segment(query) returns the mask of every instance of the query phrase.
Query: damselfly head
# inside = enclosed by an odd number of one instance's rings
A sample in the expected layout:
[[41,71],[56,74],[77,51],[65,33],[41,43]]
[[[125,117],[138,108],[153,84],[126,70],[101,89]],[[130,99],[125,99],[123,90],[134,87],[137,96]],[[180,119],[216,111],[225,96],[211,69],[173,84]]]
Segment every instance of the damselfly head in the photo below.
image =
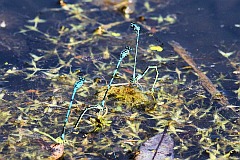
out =
[[80,79],[78,80],[82,82],[85,81],[85,78],[84,78],[80,76],[78,78]]
[[130,26],[132,29],[138,33],[140,30],[140,25],[139,27],[136,23],[132,22],[131,22]]
[[125,49],[131,51],[133,50],[130,46],[126,46]]

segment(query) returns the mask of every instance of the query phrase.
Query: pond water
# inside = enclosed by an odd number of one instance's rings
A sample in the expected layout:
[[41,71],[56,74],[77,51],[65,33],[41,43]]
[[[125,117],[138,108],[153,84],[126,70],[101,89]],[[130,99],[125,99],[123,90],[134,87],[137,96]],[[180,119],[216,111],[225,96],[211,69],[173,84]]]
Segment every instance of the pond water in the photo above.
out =
[[[240,41],[239,0],[226,1],[222,0],[206,1],[193,0],[189,1],[179,0],[150,0],[146,1],[108,0],[95,1],[87,0],[80,1],[76,0],[58,1],[0,0],[0,110],[0,159],[57,159],[53,154],[53,148],[49,145],[58,143],[46,136],[48,134],[55,138],[61,136],[65,118],[70,101],[74,85],[80,75],[86,79],[82,87],[78,89],[74,98],[70,116],[66,128],[66,141],[64,145],[64,154],[60,159],[133,159],[137,156],[141,144],[151,137],[164,131],[168,127],[166,134],[170,135],[174,141],[174,159],[238,159],[240,155],[240,121],[239,117],[240,95]],[[136,67],[136,73],[143,74],[145,69],[150,66],[149,72],[140,79],[134,83],[134,63],[136,39],[136,33],[130,26],[132,21],[141,27]],[[196,67],[200,73],[175,51],[171,45],[172,40],[177,42],[187,50],[190,58],[196,63]],[[100,114],[99,109],[86,110],[86,108],[102,103],[104,95],[111,78],[115,79],[106,96],[104,110],[106,114]],[[214,94],[204,87],[201,73],[207,76],[218,93]],[[128,56],[119,59],[120,53],[127,45],[133,49]],[[86,111],[81,120],[77,130],[71,130],[82,111]],[[223,98],[228,100],[225,104],[220,103]],[[156,68],[159,74],[155,82]],[[116,75],[112,76],[117,67]],[[115,67],[119,61],[120,66]],[[150,90],[154,85],[154,91]]]

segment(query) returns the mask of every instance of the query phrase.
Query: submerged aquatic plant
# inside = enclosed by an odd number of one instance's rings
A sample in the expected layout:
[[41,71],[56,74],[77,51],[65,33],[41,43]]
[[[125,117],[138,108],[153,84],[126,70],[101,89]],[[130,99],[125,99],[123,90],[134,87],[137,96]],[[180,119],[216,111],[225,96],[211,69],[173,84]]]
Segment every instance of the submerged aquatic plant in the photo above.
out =
[[[100,104],[95,105],[85,108],[79,116],[77,121],[72,129],[69,133],[70,133],[77,130],[76,129],[79,125],[86,113],[90,111],[95,109],[99,110],[98,117],[94,120],[99,123],[95,127],[106,123],[107,127],[109,124],[105,122],[104,118],[107,113],[108,113],[108,109],[105,105],[106,98],[108,94],[109,90],[110,91],[112,92],[109,94],[115,95],[118,100],[122,100],[128,105],[134,106],[148,103],[149,104],[151,100],[148,99],[149,97],[143,94],[142,91],[138,90],[134,87],[128,86],[122,86],[118,89],[116,90],[112,89],[113,80],[115,79],[117,73],[121,63],[126,56],[130,54],[131,48],[127,46],[121,53],[118,62],[114,71],[111,79],[105,91],[102,99]],[[134,23],[131,23],[131,26],[136,33],[137,34],[136,39],[135,53],[134,64],[133,78],[132,78],[131,82],[134,86],[135,84],[139,85],[138,81],[145,76],[148,71],[148,70],[153,68],[156,69],[156,75],[152,90],[153,92],[158,76],[157,66],[148,66],[148,68],[141,74],[136,75],[137,56],[138,52],[138,45],[140,29],[140,28],[141,27]],[[61,140],[58,139],[60,138],[55,139],[49,135],[43,132],[36,130],[37,132],[43,134],[56,142],[62,145],[65,141],[65,137],[66,127],[70,114],[73,103],[74,98],[77,91],[83,84],[85,80],[84,78],[80,77],[79,76],[79,81],[75,82],[73,90],[72,95],[69,106],[67,111],[65,120],[61,135]],[[87,124],[95,126],[94,125],[95,122],[90,122],[93,124]],[[92,130],[96,132],[96,129]]]
[[[64,159],[131,159],[138,150],[139,146],[146,140],[162,132],[167,125],[169,133],[174,140],[174,158],[185,159],[239,159],[239,117],[234,122],[230,120],[232,116],[226,117],[221,116],[216,99],[208,94],[199,83],[192,68],[177,56],[173,56],[173,50],[160,54],[156,54],[163,49],[148,44],[152,37],[144,37],[143,28],[148,29],[153,33],[164,30],[166,34],[173,22],[165,23],[167,19],[162,19],[168,15],[154,15],[153,11],[160,11],[158,2],[149,0],[150,3],[139,1],[142,5],[137,5],[141,11],[142,16],[136,25],[141,25],[141,30],[134,30],[134,40],[124,40],[132,36],[119,30],[129,24],[129,20],[124,19],[113,11],[97,7],[92,10],[87,10],[85,4],[90,2],[80,2],[76,4],[64,4],[64,8],[57,8],[46,10],[34,20],[37,24],[26,25],[20,32],[31,39],[45,41],[46,45],[38,43],[34,46],[30,57],[33,61],[26,60],[21,66],[27,66],[23,68],[19,68],[12,64],[2,66],[0,70],[1,74],[0,99],[1,104],[0,153],[0,159],[44,159],[52,156],[64,146]],[[239,73],[237,69],[232,73],[237,76],[234,78],[231,73],[222,73],[222,77],[218,81],[223,89],[235,90],[237,94],[225,95],[233,105],[226,106],[238,109],[237,92],[239,82],[238,78]],[[77,92],[78,98],[74,100],[71,109],[71,117],[69,115],[63,142],[61,133],[69,106],[68,94],[72,94],[72,86],[74,86],[76,74],[75,69],[80,69],[86,80],[81,87],[81,92]],[[113,72],[119,59],[117,51],[127,44],[134,49],[122,61],[114,77]],[[153,88],[148,80],[153,80],[156,68],[149,68],[146,74],[142,72],[145,68],[140,63],[144,61],[149,66],[161,64],[161,71]],[[233,59],[237,65],[239,61],[239,48],[236,44],[235,54],[225,56],[229,59],[227,66],[231,66]],[[137,47],[132,47],[132,42],[137,42],[138,31],[141,38],[147,38]],[[55,143],[54,146],[42,149],[42,144],[37,141],[39,139],[45,142]],[[54,19],[50,18],[43,23],[38,23],[38,18],[43,22],[44,14],[54,15]],[[62,14],[64,11],[68,17],[64,21],[56,19],[58,13]],[[114,15],[117,19],[105,19],[103,14]],[[224,85],[223,81],[229,84],[236,83],[235,88],[229,88]],[[200,70],[209,71],[204,61]],[[97,34],[91,33],[94,28],[102,29]],[[142,89],[149,88],[154,91],[154,97],[150,95],[153,93]],[[214,65],[226,66],[221,62],[214,61]],[[100,78],[101,83],[91,81],[96,77]],[[82,112],[81,120],[75,129],[79,116]],[[22,84],[16,83],[15,79],[21,79]],[[108,74],[111,84],[106,82]],[[229,110],[220,110],[225,113],[229,113]],[[125,79],[128,83],[120,83]],[[1,84],[10,84],[8,87]],[[137,18],[133,17],[132,22]],[[59,26],[58,30],[54,26]],[[151,20],[151,26],[148,25]]]
[[[120,90],[113,90],[112,88],[113,80],[114,80],[116,76],[121,63],[125,57],[129,55],[132,50],[128,45],[123,51],[121,51],[119,60],[118,61],[116,67],[114,71],[111,79],[102,97],[101,103],[96,105],[87,107],[80,115],[74,127],[74,129],[78,127],[80,122],[87,111],[95,109],[101,110],[98,114],[98,119],[103,119],[106,114],[107,114],[108,110],[106,106],[105,105],[106,98],[110,90],[113,96],[114,94],[118,100],[124,100],[127,104],[127,105],[131,104],[131,106],[147,103],[149,104],[151,100],[147,100],[148,98],[147,96],[142,93],[142,91],[137,91],[137,89],[133,87],[134,88],[130,87],[123,86],[125,87],[120,87]],[[152,87],[152,91],[153,93],[154,89],[158,76],[159,72],[158,74],[157,66],[148,66],[146,70],[141,74],[136,75],[137,56],[138,52],[138,45],[140,30],[140,26],[134,23],[131,23],[131,28],[135,31],[137,36],[136,37],[135,54],[133,70],[133,77],[131,81],[131,84],[135,85],[135,84],[139,86],[139,85],[138,81],[145,76],[149,69],[155,69],[156,71],[156,75],[154,83]],[[122,95],[126,94],[125,95],[125,96]]]

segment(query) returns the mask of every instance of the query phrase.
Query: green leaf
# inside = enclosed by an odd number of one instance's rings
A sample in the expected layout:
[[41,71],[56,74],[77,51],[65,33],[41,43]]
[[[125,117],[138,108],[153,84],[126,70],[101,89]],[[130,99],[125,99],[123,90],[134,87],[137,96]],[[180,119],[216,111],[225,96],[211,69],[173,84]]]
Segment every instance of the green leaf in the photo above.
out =
[[163,49],[161,46],[150,45],[149,48],[151,51],[156,51],[160,52],[164,50]]
[[5,113],[5,111],[1,111],[0,114],[0,118],[1,116],[0,121],[0,126],[4,125],[9,119],[11,116],[10,111],[6,111]]
[[227,58],[236,52],[237,51],[228,52],[224,52],[218,49],[218,52],[223,56]]

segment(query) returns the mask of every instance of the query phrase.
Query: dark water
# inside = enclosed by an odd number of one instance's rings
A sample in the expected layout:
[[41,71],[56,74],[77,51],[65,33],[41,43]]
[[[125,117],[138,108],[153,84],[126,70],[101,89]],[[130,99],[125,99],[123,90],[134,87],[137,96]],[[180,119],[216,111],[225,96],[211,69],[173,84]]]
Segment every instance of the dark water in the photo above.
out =
[[[0,142],[6,142],[8,138],[8,129],[10,134],[16,134],[11,124],[21,115],[24,117],[27,115],[16,109],[16,107],[28,108],[26,102],[37,100],[41,105],[41,110],[38,108],[31,113],[28,111],[31,116],[34,114],[42,114],[45,104],[40,102],[48,102],[49,97],[60,96],[66,97],[57,102],[57,106],[61,106],[66,100],[67,102],[72,91],[62,83],[55,88],[55,80],[48,80],[46,75],[39,71],[29,79],[25,79],[28,73],[33,73],[26,68],[32,67],[30,53],[39,56],[47,56],[37,64],[42,69],[56,68],[59,67],[59,58],[67,62],[74,58],[70,66],[66,66],[56,72],[61,75],[70,74],[69,67],[73,71],[78,70],[90,80],[98,76],[104,79],[105,84],[111,77],[109,63],[114,67],[119,56],[120,48],[129,45],[134,45],[135,39],[129,26],[129,21],[125,19],[123,13],[111,7],[102,5],[99,6],[95,3],[79,2],[88,18],[86,24],[82,23],[83,19],[72,18],[67,12],[62,10],[57,0],[53,1],[9,0],[0,0],[0,23],[6,23],[6,27],[0,27],[0,91],[6,93],[5,97],[0,101],[0,106],[4,112],[10,110],[13,115],[6,124],[0,126],[2,132],[0,132]],[[239,90],[239,76],[233,73],[236,69],[230,63],[231,60],[239,65],[239,60],[240,54],[239,50],[240,24],[239,18],[240,14],[239,8],[240,4],[240,0],[232,0],[228,1],[224,0],[203,1],[195,0],[188,1],[182,0],[175,0],[169,1],[165,0],[162,6],[152,12],[148,12],[144,5],[145,1],[136,1],[134,13],[130,15],[131,21],[135,21],[153,28],[161,28],[166,27],[160,32],[155,32],[154,37],[150,37],[147,30],[143,27],[139,45],[145,49],[149,43],[163,43],[164,52],[160,53],[161,57],[177,56],[167,42],[173,40],[178,42],[190,52],[192,57],[202,71],[207,71],[206,75],[211,79],[214,84],[218,84],[218,88],[229,100],[230,104],[239,106],[240,102],[236,90]],[[148,54],[141,50],[138,67],[142,70],[149,65],[157,65],[162,67],[159,75],[169,74],[173,79],[177,79],[178,75],[174,72],[176,67],[180,69],[188,65],[180,58],[171,62],[158,64],[158,61],[147,61]],[[85,43],[72,48],[63,44],[69,42],[69,37],[74,37],[75,40],[81,40],[86,39],[92,36],[92,32],[101,24],[107,24],[111,22],[123,22],[120,24],[110,28],[111,31],[123,34],[121,38],[114,38],[109,36],[93,38],[91,42]],[[31,31],[24,33],[19,33],[22,29],[26,29],[25,25],[35,25],[28,22],[37,16],[47,21],[44,23],[38,23],[38,29],[42,32],[57,37],[62,26],[71,28],[72,25],[82,25],[85,29],[77,31],[73,31],[61,36],[57,44],[52,43],[41,33]],[[62,122],[65,112],[58,115],[53,113],[44,116],[41,120],[37,119],[29,125],[23,126],[23,128],[31,130],[35,127],[49,128],[54,124],[51,134],[58,135],[61,129],[61,125],[55,123],[52,116]],[[188,157],[191,159],[206,159],[210,156],[194,141],[196,148],[191,146],[186,152],[180,152],[177,149],[176,158],[185,159]],[[113,155],[108,151],[97,149],[93,147],[87,150],[92,153],[99,152],[96,159],[113,159],[114,156],[125,157],[132,157],[133,154],[121,150],[118,145]],[[3,158],[6,157],[28,159],[27,153],[32,151],[24,152],[23,148],[16,149],[19,153],[13,154],[10,145],[5,144],[1,153]],[[170,14],[174,14],[177,18],[176,22],[170,25],[158,23],[150,18],[162,16],[165,17]],[[198,85],[196,75],[186,73],[183,69],[184,75],[188,75],[187,82]],[[146,122],[146,124],[152,127],[145,127],[153,132],[143,136],[143,139],[155,133],[152,129],[157,122]],[[218,49],[225,52],[230,52],[235,51],[235,53],[227,59],[218,53]],[[111,57],[106,59],[102,56],[102,52],[107,47],[111,52]],[[212,103],[210,98],[203,104],[197,101],[196,106],[202,106],[206,108]],[[148,2],[153,9],[163,1],[153,0]],[[40,96],[31,92],[24,92],[32,89],[38,90],[44,94]],[[189,128],[189,135],[180,133],[180,137],[191,136],[191,132],[196,132]],[[186,99],[190,101],[198,91],[191,93]],[[92,140],[97,137],[105,137],[105,133],[93,135]],[[92,98],[79,98],[81,100],[90,103]],[[68,157],[74,148],[68,148],[66,155]],[[97,68],[98,64],[108,64],[101,69]],[[17,70],[19,74],[7,74],[8,72]],[[210,123],[200,125],[202,128],[210,126]],[[79,1],[75,1],[68,0],[67,3],[74,4]],[[238,157],[238,153],[234,150],[232,156]],[[212,123],[212,118],[207,117],[205,120]],[[140,16],[144,17],[145,21],[138,21]],[[83,158],[82,153],[73,158]],[[33,144],[35,150],[41,146]],[[203,153],[195,157],[191,157],[191,155],[201,153]],[[54,48],[58,53],[58,57],[53,52]],[[185,89],[189,86],[180,86],[181,89]],[[205,122],[199,121],[193,123],[199,124]],[[22,95],[23,99],[15,95],[17,94]],[[227,153],[232,149],[225,148]],[[98,23],[90,22],[95,19]],[[43,127],[40,122],[47,126]],[[78,110],[73,113],[77,115]],[[221,75],[226,76],[221,79]],[[206,97],[211,97],[208,93]],[[56,106],[57,111],[61,111]],[[216,139],[213,134],[212,139]],[[80,151],[82,146],[78,146]],[[184,129],[188,130],[186,125]],[[114,130],[117,126],[115,123]],[[179,140],[176,145],[180,144]],[[195,108],[194,104],[191,107]],[[90,50],[94,56],[92,56]]]

